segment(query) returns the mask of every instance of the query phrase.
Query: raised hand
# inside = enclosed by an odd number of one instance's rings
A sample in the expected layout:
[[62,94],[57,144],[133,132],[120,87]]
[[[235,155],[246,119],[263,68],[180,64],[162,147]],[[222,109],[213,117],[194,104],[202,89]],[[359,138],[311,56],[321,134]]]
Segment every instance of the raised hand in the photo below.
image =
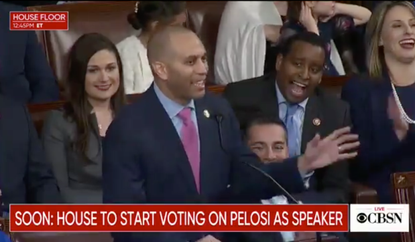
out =
[[359,146],[358,136],[349,132],[351,131],[350,127],[346,127],[334,131],[332,134],[323,139],[317,134],[307,145],[305,153],[299,160],[299,167],[309,171],[324,167],[341,160],[351,159],[357,156],[357,152],[355,151]]
[[311,8],[303,1],[302,4],[302,8],[300,14],[299,20],[302,25],[310,32],[315,32],[313,33],[319,34],[319,32],[316,19],[313,17]]
[[399,140],[401,140],[405,138],[409,128],[409,124],[403,120],[402,116],[397,104],[393,95],[391,95],[388,99],[388,107],[387,112],[389,117],[392,121],[394,130]]

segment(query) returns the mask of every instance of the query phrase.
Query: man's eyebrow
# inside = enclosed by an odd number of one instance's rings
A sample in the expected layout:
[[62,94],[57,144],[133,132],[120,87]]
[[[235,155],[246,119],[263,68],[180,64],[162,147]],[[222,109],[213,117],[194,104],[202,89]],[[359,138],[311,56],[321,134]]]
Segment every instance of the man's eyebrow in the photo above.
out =
[[272,144],[285,144],[287,142],[283,141],[277,141]]
[[201,55],[190,55],[185,58],[187,59],[195,59],[201,57],[205,57],[208,55],[205,53]]
[[266,143],[261,141],[257,141],[255,142],[254,142],[250,145],[263,145]]

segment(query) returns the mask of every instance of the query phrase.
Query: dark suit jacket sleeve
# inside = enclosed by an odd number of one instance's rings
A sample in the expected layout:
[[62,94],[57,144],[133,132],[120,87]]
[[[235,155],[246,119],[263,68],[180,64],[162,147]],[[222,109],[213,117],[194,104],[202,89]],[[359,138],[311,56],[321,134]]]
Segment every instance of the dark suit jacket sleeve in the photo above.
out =
[[25,57],[25,73],[26,77],[30,84],[30,88],[32,92],[32,97],[30,101],[32,103],[38,103],[55,101],[59,100],[59,89],[55,78],[49,65],[47,61],[44,53],[37,39],[37,37],[34,31],[27,31],[27,39]]
[[223,101],[222,107],[226,107],[226,115],[224,119],[229,121],[224,122],[224,130],[227,129],[229,131],[224,131],[224,139],[226,139],[226,133],[230,134],[228,139],[224,141],[225,148],[229,147],[232,157],[232,182],[231,186],[235,196],[243,200],[247,197],[251,200],[258,200],[272,197],[276,195],[283,194],[281,190],[268,178],[259,172],[248,166],[246,163],[250,163],[260,168],[266,173],[270,175],[286,189],[291,192],[300,192],[304,190],[304,186],[301,175],[298,170],[297,162],[297,158],[288,159],[281,163],[273,163],[265,165],[262,165],[255,154],[251,152],[249,148],[242,142],[239,128],[239,124],[232,110],[227,102]]
[[42,145],[40,141],[36,130],[33,122],[31,119],[30,115],[26,109],[24,109],[25,115],[27,122],[28,128],[29,144],[28,165],[25,178],[28,194],[28,198],[29,202],[46,203],[58,203],[62,202],[62,200],[54,177],[50,165],[46,160],[44,154]]
[[[129,204],[146,203],[146,190],[144,184],[144,175],[140,166],[140,145],[139,141],[135,139],[134,134],[131,134],[131,130],[137,130],[128,125],[128,119],[125,115],[114,120],[107,132],[103,144],[103,203],[124,203]],[[116,242],[184,242],[185,240],[179,239],[180,234],[168,233],[112,233]]]
[[[349,103],[353,128],[353,132],[357,133],[359,136],[360,145],[357,163],[357,167],[363,171],[369,171],[381,166],[385,163],[394,162],[393,155],[397,153],[402,146],[392,128],[392,122],[390,126],[383,130],[375,130],[372,120],[373,114],[370,97],[371,86],[367,82],[372,80],[363,80],[359,78],[351,78],[345,85],[342,90],[342,98]],[[374,140],[373,138],[374,132],[382,132],[384,139],[382,140]]]

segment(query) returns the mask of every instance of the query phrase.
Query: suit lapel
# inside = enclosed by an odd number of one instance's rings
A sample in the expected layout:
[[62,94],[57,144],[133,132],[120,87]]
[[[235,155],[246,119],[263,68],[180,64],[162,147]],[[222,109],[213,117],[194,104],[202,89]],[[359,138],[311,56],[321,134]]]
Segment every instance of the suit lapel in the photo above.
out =
[[[370,103],[372,111],[372,117],[369,118],[372,120],[373,130],[383,130],[384,125],[388,126],[392,121],[388,117],[387,111],[388,105],[388,99],[392,92],[392,88],[390,84],[391,80],[390,81],[389,75],[385,74],[383,78],[372,82],[370,88],[372,90],[369,95],[370,95]],[[375,132],[375,136],[381,135],[373,140],[382,140],[383,138],[381,133]]]
[[196,113],[198,125],[198,129],[200,146],[200,193],[203,194],[206,189],[206,185],[209,184],[209,176],[207,175],[212,167],[209,167],[210,161],[213,157],[211,159],[210,155],[213,151],[211,149],[212,143],[210,139],[211,132],[216,132],[216,130],[212,130],[212,124],[215,124],[213,120],[205,116],[204,113],[205,110],[212,112],[212,110],[209,110],[205,103],[203,98],[201,99],[195,100]]
[[301,153],[304,153],[307,144],[317,133],[321,133],[321,128],[323,120],[322,119],[321,114],[319,110],[319,100],[317,96],[313,95],[309,98],[309,99],[306,106],[304,119],[303,124],[302,136],[301,141]]
[[[304,119],[303,123],[303,127],[301,143],[301,152],[304,153],[306,145],[314,136],[316,133],[320,133],[322,119],[321,114],[319,110],[319,99],[317,95],[312,95],[309,99],[306,106]],[[266,115],[269,115],[275,117],[279,117],[279,109],[278,100],[276,92],[275,81],[272,76],[268,76],[268,78],[264,82],[264,87],[262,93],[263,98],[260,105],[261,112]],[[320,124],[316,123],[320,120]]]
[[152,86],[146,93],[143,98],[148,98],[150,99],[149,103],[154,103],[154,105],[148,105],[149,110],[147,112],[149,115],[149,122],[153,122],[156,120],[158,123],[154,129],[155,137],[159,137],[157,142],[162,143],[159,147],[162,147],[162,151],[165,155],[166,159],[166,162],[174,162],[174,165],[178,170],[181,175],[181,179],[184,179],[187,186],[191,192],[197,194],[197,190],[189,160],[188,159],[180,138],[170,118],[162,105],[156,95]]
[[277,96],[276,91],[275,81],[274,77],[270,75],[263,81],[262,100],[260,106],[261,113],[274,117],[279,117],[279,112]]

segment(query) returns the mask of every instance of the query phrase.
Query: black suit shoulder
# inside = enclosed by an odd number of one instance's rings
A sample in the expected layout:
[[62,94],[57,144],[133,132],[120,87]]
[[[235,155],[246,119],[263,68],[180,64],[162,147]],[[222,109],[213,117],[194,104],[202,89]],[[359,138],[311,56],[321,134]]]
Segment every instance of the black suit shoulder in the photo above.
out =
[[5,132],[10,132],[14,137],[18,137],[21,139],[28,140],[32,132],[36,132],[36,137],[37,135],[36,130],[31,128],[35,126],[34,125],[29,112],[25,104],[22,103],[10,98],[0,94],[0,116],[2,128]]
[[0,12],[4,14],[8,13],[7,14],[7,19],[9,19],[8,16],[10,11],[25,11],[26,9],[25,7],[2,1],[0,1]]
[[343,100],[339,97],[333,93],[322,88],[318,87],[315,92],[315,96],[320,99],[320,104],[327,108],[334,109],[332,110],[336,112],[340,111],[343,112],[348,109],[349,109],[349,107],[348,103]]
[[225,114],[229,114],[229,112],[233,112],[228,101],[223,97],[213,93],[207,91],[204,97],[203,98],[205,103],[206,103],[210,106],[218,113]]
[[[227,85],[224,91],[223,96],[231,105],[235,109],[239,109],[240,106],[245,109],[249,109],[249,107],[253,107],[257,105],[260,100],[262,99],[264,94],[267,95],[269,90],[269,87],[275,86],[274,81],[274,77],[270,75],[265,75],[255,78],[248,79],[233,83]],[[265,90],[267,93],[264,93]]]
[[16,115],[22,115],[27,116],[28,114],[27,110],[25,105],[20,102],[18,102],[15,100],[0,94],[0,119],[2,116],[6,118],[9,117],[16,117]]
[[351,122],[350,117],[350,111],[349,104],[330,91],[325,90],[321,88],[317,88],[314,96],[318,101],[317,108],[323,119],[329,120],[329,123],[325,122],[324,127],[328,128],[326,130],[331,132],[342,127],[349,126]]
[[234,97],[233,96],[237,94],[239,96],[242,94],[247,94],[259,92],[263,87],[263,85],[270,81],[274,79],[271,75],[264,75],[259,77],[244,80],[237,82],[231,83],[227,85],[224,91],[224,95],[227,97],[230,96]]
[[226,86],[225,90],[240,90],[244,91],[249,90],[252,88],[256,88],[262,86],[262,83],[265,81],[269,81],[273,77],[269,75],[264,75],[259,77],[247,79],[237,82],[231,83]]

